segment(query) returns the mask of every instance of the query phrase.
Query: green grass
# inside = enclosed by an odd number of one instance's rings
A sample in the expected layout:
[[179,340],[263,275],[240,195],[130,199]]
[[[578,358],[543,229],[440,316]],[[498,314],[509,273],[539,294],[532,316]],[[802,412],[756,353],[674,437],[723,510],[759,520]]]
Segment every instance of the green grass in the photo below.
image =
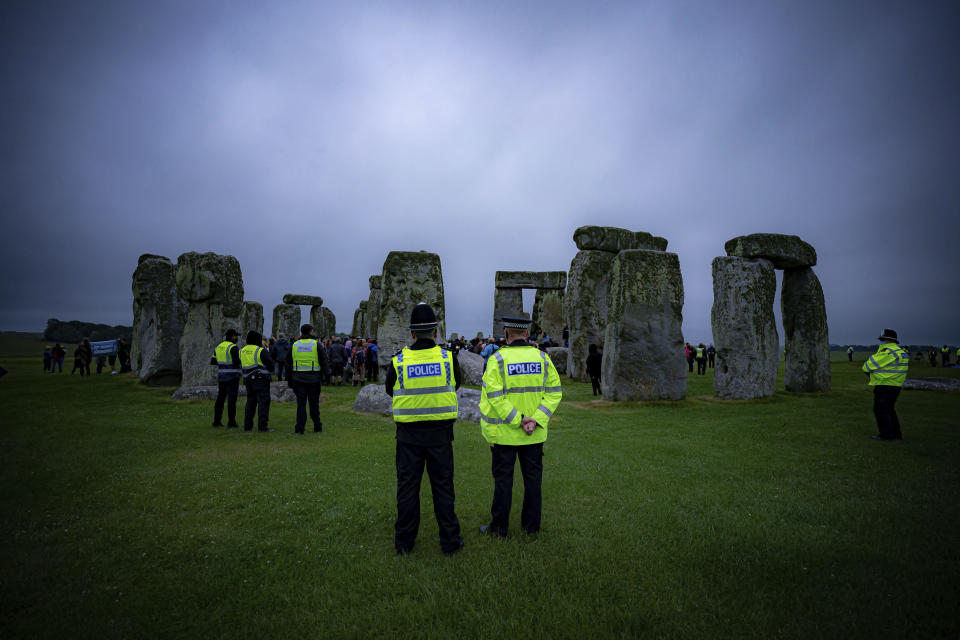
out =
[[[426,479],[420,537],[412,556],[397,558],[392,547],[395,484],[393,422],[349,412],[355,388],[325,388],[323,435],[292,436],[294,406],[273,404],[270,435],[211,429],[212,401],[172,402],[170,389],[140,387],[131,376],[40,375],[41,340],[8,335],[0,337],[0,364],[11,372],[0,380],[0,637],[471,637],[957,637],[960,595],[960,394],[904,392],[898,405],[906,441],[875,442],[870,393],[857,363],[833,362],[833,392],[738,402],[713,399],[710,376],[690,376],[687,401],[619,405],[593,399],[588,385],[565,381],[565,399],[552,425],[545,458],[543,531],[534,539],[519,534],[519,477],[509,540],[481,538],[475,528],[487,522],[492,491],[489,454],[476,425],[457,423],[455,440],[457,507],[467,547],[452,559],[440,554]],[[911,365],[911,375],[960,375],[960,370]]]

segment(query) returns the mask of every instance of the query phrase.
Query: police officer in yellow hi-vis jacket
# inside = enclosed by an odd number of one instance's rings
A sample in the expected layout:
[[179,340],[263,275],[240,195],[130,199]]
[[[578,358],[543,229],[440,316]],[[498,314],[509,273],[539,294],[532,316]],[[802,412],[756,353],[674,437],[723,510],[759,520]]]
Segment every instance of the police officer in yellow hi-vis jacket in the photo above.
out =
[[528,533],[536,533],[541,527],[543,442],[547,439],[548,425],[561,400],[562,392],[560,378],[553,363],[546,353],[528,344],[530,320],[517,317],[503,317],[506,345],[493,354],[485,369],[479,406],[483,436],[491,446],[494,489],[490,524],[480,527],[481,532],[503,537],[507,535],[511,504],[515,462],[518,458],[525,488],[521,514],[521,528]]
[[329,371],[325,350],[314,335],[314,330],[311,324],[303,324],[300,329],[301,333],[298,339],[294,342],[288,355],[288,380],[296,395],[297,401],[296,419],[294,433],[304,435],[307,416],[307,404],[308,406],[315,433],[322,433],[322,424],[319,414],[319,402],[321,390],[321,379],[325,371]]
[[452,352],[435,344],[438,324],[434,311],[428,304],[420,303],[412,311],[410,329],[414,343],[393,355],[385,380],[385,391],[392,396],[393,417],[396,424],[397,517],[395,524],[395,546],[398,556],[412,551],[419,528],[420,512],[420,485],[425,465],[430,481],[435,515],[438,525],[441,549],[446,556],[455,553],[463,547],[459,521],[454,510],[455,496],[454,489],[453,426],[458,414],[457,389],[460,385],[460,370]]
[[226,331],[224,340],[216,348],[210,362],[218,367],[218,391],[215,403],[213,427],[223,426],[221,421],[225,402],[227,406],[228,422],[227,427],[232,428],[238,428],[239,426],[236,421],[236,406],[241,376],[241,364],[239,356],[238,339],[238,332],[232,328]]
[[254,414],[258,416],[258,432],[273,432],[268,427],[270,399],[270,374],[274,369],[274,363],[267,349],[262,346],[262,335],[255,331],[249,331],[246,337],[247,344],[240,351],[240,358],[244,382],[247,392],[247,398],[245,408],[244,431],[252,431]]
[[867,359],[862,368],[863,372],[869,375],[869,385],[874,387],[874,412],[880,434],[871,437],[880,440],[902,440],[902,434],[895,408],[895,404],[907,374],[909,363],[909,353],[899,346],[897,332],[891,329],[885,329],[878,338],[881,342],[878,351]]

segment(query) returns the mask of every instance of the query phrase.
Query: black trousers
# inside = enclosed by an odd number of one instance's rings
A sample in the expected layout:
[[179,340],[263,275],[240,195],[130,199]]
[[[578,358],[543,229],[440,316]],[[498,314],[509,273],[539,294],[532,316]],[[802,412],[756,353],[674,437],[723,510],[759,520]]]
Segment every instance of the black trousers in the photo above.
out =
[[519,446],[501,445],[492,445],[492,473],[494,480],[494,493],[491,514],[490,528],[493,533],[503,536],[507,536],[512,497],[515,461],[519,459],[524,488],[524,492],[521,515],[521,527],[528,533],[535,533],[540,529],[542,504],[542,471],[543,443]]
[[900,424],[895,409],[895,404],[902,388],[896,386],[882,385],[875,385],[874,390],[874,410],[880,437],[888,439],[902,439]]
[[236,418],[236,406],[238,397],[240,378],[236,378],[226,381],[218,381],[218,393],[215,402],[215,408],[214,423],[220,424],[222,419],[225,401],[227,406],[228,421],[228,425],[233,426],[237,425]]
[[709,368],[714,368],[715,366],[715,355],[713,354],[708,354],[708,364]]
[[367,381],[372,382],[376,381],[376,379],[379,369],[378,364],[374,362],[368,362],[366,365],[366,377]]
[[397,492],[397,518],[395,524],[395,545],[398,550],[407,551],[413,548],[420,524],[420,484],[425,465],[430,480],[434,511],[438,526],[441,549],[445,551],[453,551],[461,547],[460,525],[454,509],[455,498],[453,482],[454,466],[452,443],[428,446],[409,444],[398,440],[396,446]]
[[599,376],[593,376],[592,374],[590,378],[592,387],[593,395],[601,395],[600,379]]
[[292,384],[297,400],[297,406],[295,432],[300,433],[304,433],[307,416],[307,405],[309,402],[309,407],[310,417],[314,427],[314,431],[320,431],[322,426],[319,414],[319,400],[321,389],[320,383],[312,383],[294,382]]
[[693,372],[693,368],[694,360],[692,357],[687,359],[688,365],[688,370],[689,372]]
[[941,352],[941,362],[942,366],[946,367],[949,363],[949,352]]
[[697,358],[697,371],[698,375],[705,375],[706,369],[706,358]]
[[267,380],[262,380],[252,381],[248,380],[244,382],[247,392],[247,396],[245,408],[245,414],[244,429],[248,431],[253,429],[253,418],[256,413],[258,416],[258,429],[265,432],[268,428],[270,400],[269,383]]
[[275,372],[277,380],[280,381],[287,379],[289,383],[289,373],[287,370],[287,365],[286,361],[275,361]]

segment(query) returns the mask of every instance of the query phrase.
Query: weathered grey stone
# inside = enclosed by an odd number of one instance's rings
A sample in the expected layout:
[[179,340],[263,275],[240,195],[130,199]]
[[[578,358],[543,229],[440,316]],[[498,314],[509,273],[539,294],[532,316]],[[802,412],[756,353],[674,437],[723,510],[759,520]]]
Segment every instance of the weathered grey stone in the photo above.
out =
[[215,347],[223,338],[225,331],[229,328],[235,328],[239,318],[244,311],[242,274],[239,263],[234,257],[209,253],[186,252],[178,257],[176,272],[177,289],[181,297],[189,302],[179,346],[182,375],[181,386],[211,385],[216,383],[216,368],[210,365],[209,361]]
[[300,306],[293,304],[279,304],[274,307],[272,319],[272,335],[279,338],[281,333],[288,338],[299,336],[302,317]]
[[176,267],[167,257],[145,254],[140,256],[132,278],[133,306],[134,321],[131,348],[131,365],[143,383],[154,385],[174,385],[180,383],[181,371],[179,344],[182,334],[187,305],[178,294],[176,283]]
[[477,386],[481,385],[484,366],[483,357],[463,349],[456,355],[463,379],[460,384]]
[[[218,385],[202,385],[200,386],[184,386],[177,389],[171,397],[175,400],[193,400],[197,399],[208,400],[215,400],[218,392]],[[286,382],[272,382],[270,389],[271,401],[276,402],[296,402],[296,396],[294,390],[289,388]],[[247,393],[245,386],[241,384],[238,395],[241,397],[246,397]],[[320,401],[323,402],[323,396],[321,395]],[[237,408],[242,412],[242,406]]]
[[566,293],[564,297],[564,315],[570,333],[567,372],[568,376],[579,381],[590,380],[585,367],[590,344],[595,344],[603,350],[608,311],[608,297],[612,266],[615,254],[603,251],[591,250],[579,251],[573,259],[570,268]]
[[668,243],[666,239],[644,232],[636,232],[614,227],[592,226],[583,226],[575,230],[573,237],[577,248],[581,250],[596,250],[616,253],[623,250],[643,249],[650,250],[665,251]]
[[567,274],[563,271],[537,272],[525,271],[497,271],[495,277],[495,287],[519,289],[562,289],[566,288]]
[[377,322],[377,335],[379,351],[383,354],[393,354],[409,342],[409,326],[412,309],[417,303],[426,302],[432,306],[438,321],[438,336],[446,336],[445,319],[445,304],[441,262],[440,257],[436,253],[392,251],[388,254],[382,269],[382,294]]
[[611,400],[678,400],[686,396],[686,366],[680,355],[684,344],[681,329],[684,294],[679,262],[677,254],[647,250],[625,250],[618,253],[613,263],[609,297],[610,304],[605,335],[602,365],[602,389],[604,397]]
[[930,377],[932,378],[908,378],[905,382],[902,388],[906,390],[941,391],[960,391],[960,378]]
[[776,290],[776,278],[773,263],[763,259],[753,260],[736,257],[716,257],[712,264],[714,299],[711,315],[712,331],[717,351],[714,384],[715,396],[728,399],[747,399],[773,395],[775,389],[779,347],[773,307]]
[[459,336],[457,332],[452,332],[454,333],[451,333],[448,339],[448,342],[453,342],[459,339]]
[[314,296],[298,294],[292,294],[288,293],[283,296],[283,303],[285,304],[311,306],[323,306],[323,298],[319,296]]
[[494,291],[494,310],[492,335],[498,338],[504,335],[504,328],[502,318],[505,316],[511,316],[518,317],[523,315],[523,310],[522,289],[516,289],[496,287]]
[[378,322],[380,303],[382,296],[382,275],[375,275],[369,277],[370,288],[370,292],[367,303],[367,310],[365,316],[363,337],[367,338],[376,339],[378,332]]
[[324,320],[324,324],[326,332],[326,336],[332,336],[336,334],[336,317],[332,310],[326,307],[322,307],[322,312]]
[[314,328],[314,334],[319,338],[324,338],[332,336],[336,333],[336,321],[335,316],[330,308],[313,306],[310,312],[310,323]]
[[[234,327],[242,337],[249,331],[253,330],[263,334],[264,317],[262,304],[254,301],[244,301],[241,313]],[[228,324],[231,319],[227,319]],[[228,326],[226,329],[232,328]]]
[[566,374],[568,355],[568,349],[564,347],[548,347],[546,351],[554,365],[558,373],[562,375]]
[[747,258],[761,258],[770,261],[776,269],[780,269],[815,266],[817,262],[816,250],[797,236],[791,235],[758,233],[734,238],[725,243],[725,250],[728,256],[733,256]]
[[362,300],[355,311],[350,334],[352,336],[359,337],[363,336],[366,324],[368,300]]
[[785,270],[782,284],[781,305],[785,336],[786,359],[784,380],[786,390],[796,392],[813,392],[830,391],[831,384],[830,352],[827,321],[823,292],[819,280],[810,267]]
[[244,295],[242,273],[239,263],[234,256],[207,253],[187,252],[178,257],[176,272],[177,289],[182,298],[191,303],[222,304],[224,315],[235,317],[241,314]]
[[[361,388],[353,402],[352,410],[359,413],[378,414],[392,418],[392,398],[386,394],[383,385],[368,384]],[[457,391],[458,401],[458,419],[476,423],[479,423],[480,415],[478,407],[480,396],[480,390],[462,388]]]
[[563,303],[564,293],[562,289],[538,289],[536,292],[532,316],[533,324],[538,332],[548,335],[556,343],[561,343],[564,323],[564,307]]

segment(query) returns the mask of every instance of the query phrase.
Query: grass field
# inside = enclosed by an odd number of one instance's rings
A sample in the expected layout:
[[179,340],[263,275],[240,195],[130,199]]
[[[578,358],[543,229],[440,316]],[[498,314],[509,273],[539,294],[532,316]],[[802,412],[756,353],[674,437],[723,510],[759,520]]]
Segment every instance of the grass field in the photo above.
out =
[[[593,401],[588,385],[564,381],[564,400],[551,426],[545,461],[543,531],[535,538],[519,535],[519,477],[510,539],[481,538],[476,527],[487,522],[492,488],[489,453],[475,424],[458,423],[455,429],[457,509],[467,547],[453,558],[441,555],[425,480],[420,538],[412,556],[395,557],[392,545],[395,483],[392,421],[350,412],[355,388],[325,388],[323,435],[293,436],[294,406],[273,404],[270,435],[211,429],[212,401],[172,402],[170,388],[143,388],[130,376],[41,375],[39,340],[4,334],[0,339],[0,365],[10,370],[0,383],[0,638],[278,637],[618,637],[957,638],[960,624],[960,394],[904,391],[898,404],[905,441],[876,442],[870,395],[857,362],[834,361],[831,393],[802,395],[781,393],[755,402],[718,401],[711,396],[711,376],[690,376],[687,400],[673,403],[619,404]],[[960,375],[960,370],[913,365],[911,376]]]

